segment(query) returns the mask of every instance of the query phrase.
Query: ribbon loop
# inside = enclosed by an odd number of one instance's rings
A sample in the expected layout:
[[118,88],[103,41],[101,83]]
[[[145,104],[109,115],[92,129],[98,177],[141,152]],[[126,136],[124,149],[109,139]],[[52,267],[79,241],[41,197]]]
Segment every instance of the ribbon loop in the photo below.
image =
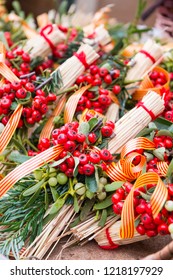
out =
[[56,48],[56,47],[53,43],[48,37],[47,35],[51,34],[53,30],[53,25],[51,24],[49,24],[47,25],[41,29],[40,34],[46,41],[49,45],[53,52],[55,50]]

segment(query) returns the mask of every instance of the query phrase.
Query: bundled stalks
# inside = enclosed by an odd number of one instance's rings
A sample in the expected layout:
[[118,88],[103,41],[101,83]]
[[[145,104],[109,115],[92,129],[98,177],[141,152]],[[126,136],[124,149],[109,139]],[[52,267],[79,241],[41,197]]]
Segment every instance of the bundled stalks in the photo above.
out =
[[27,41],[24,47],[24,51],[26,52],[30,52],[30,55],[32,59],[37,57],[41,57],[44,58],[50,54],[56,47],[55,46],[59,43],[64,41],[66,37],[65,37],[64,33],[60,31],[56,25],[54,25],[50,24],[41,29],[40,34],[37,35],[28,40]]
[[145,235],[141,235],[137,232],[135,230],[134,236],[133,238],[129,238],[125,239],[120,238],[119,233],[120,228],[121,224],[121,221],[117,221],[113,226],[109,227],[107,232],[106,228],[100,232],[100,233],[96,235],[95,239],[99,246],[103,247],[109,246],[111,245],[107,237],[109,233],[110,238],[116,247],[117,244],[117,246],[121,245],[125,245],[133,243],[147,239],[149,238]]
[[86,68],[96,60],[100,57],[99,56],[93,48],[87,44],[83,44],[78,50],[75,55],[68,59],[53,72],[52,73],[51,75],[53,75],[58,71],[62,80],[62,84],[63,84],[60,90],[63,90],[70,87],[72,85],[73,85],[77,78],[79,76],[84,72]]
[[[64,205],[54,219],[46,225],[43,229],[42,233],[35,239],[33,243],[31,243],[23,253],[20,258],[29,258],[33,256],[39,259],[43,259],[48,252],[49,251],[49,254],[45,257],[48,258],[53,250],[60,240],[62,235],[65,233],[69,225],[69,224],[75,213],[74,209],[72,205]],[[55,243],[53,247],[50,251],[48,250],[51,248],[53,243]]]
[[128,64],[130,68],[129,69],[126,76],[126,80],[127,82],[132,81],[138,81],[135,83],[130,85],[130,88],[128,85],[127,88],[129,94],[133,94],[141,79],[142,79],[156,66],[162,61],[163,57],[163,50],[161,46],[153,41],[154,40],[149,39],[143,46],[142,48],[133,58]]
[[121,150],[123,146],[128,140],[132,139],[153,119],[163,112],[164,108],[164,100],[157,93],[153,91],[150,91],[143,97],[142,102],[138,103],[136,107],[135,107],[127,113],[120,119],[117,121],[116,126],[114,130],[115,136],[108,144],[108,148],[111,153],[119,153]]

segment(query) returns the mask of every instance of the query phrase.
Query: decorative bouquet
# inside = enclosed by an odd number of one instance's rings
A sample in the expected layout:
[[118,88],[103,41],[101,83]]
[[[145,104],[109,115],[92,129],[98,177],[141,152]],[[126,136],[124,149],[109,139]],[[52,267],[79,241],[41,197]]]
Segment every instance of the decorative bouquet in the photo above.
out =
[[[51,22],[46,16],[46,25],[34,29],[19,15],[4,14],[4,19],[10,27],[8,33],[3,30],[0,45],[0,70],[1,76],[0,99],[0,212],[0,253],[18,259],[34,256],[40,259],[47,258],[63,236],[70,235],[70,241],[65,244],[66,247],[76,243],[84,243],[94,238],[102,249],[111,249],[158,235],[173,234],[173,186],[172,182],[173,162],[173,116],[171,83],[172,77],[162,42],[156,43],[155,39],[149,40],[136,49],[130,44],[139,32],[147,32],[147,27],[142,31],[133,23],[123,29],[128,35],[127,40],[117,37],[117,28],[106,23],[100,25],[94,17],[92,34],[89,27],[84,30],[70,26],[66,27],[58,22]],[[20,42],[15,42],[12,35],[17,22],[22,34]],[[138,18],[144,4],[143,1],[139,1]],[[105,10],[98,14],[102,19]]]

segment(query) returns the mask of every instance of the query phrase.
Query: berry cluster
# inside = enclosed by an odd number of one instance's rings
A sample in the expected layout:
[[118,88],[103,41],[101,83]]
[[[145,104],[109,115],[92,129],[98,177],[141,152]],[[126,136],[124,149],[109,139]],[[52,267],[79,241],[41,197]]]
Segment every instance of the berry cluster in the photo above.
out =
[[166,84],[167,80],[165,74],[162,72],[155,70],[153,70],[149,75],[150,78],[155,88],[156,87],[162,87]]
[[[173,233],[173,184],[168,184],[168,197],[166,202],[164,206],[160,212],[154,220],[152,215],[152,211],[150,202],[143,198],[142,194],[149,194],[150,192],[155,186],[154,184],[149,184],[144,187],[142,187],[134,191],[134,210],[135,216],[138,220],[138,224],[136,227],[136,231],[141,235],[147,235],[148,237],[152,237],[158,235],[158,234],[163,235],[170,234],[168,233]],[[124,202],[133,185],[129,182],[125,182],[112,196],[113,210],[115,214],[121,214]]]
[[[32,125],[40,121],[45,114],[48,110],[48,105],[56,100],[56,95],[52,93],[48,93],[48,94],[44,91],[40,89],[36,90],[35,85],[36,78],[35,72],[30,72],[30,64],[31,60],[29,54],[25,53],[22,49],[15,48],[11,51],[7,51],[6,56],[7,57],[6,62],[8,66],[16,76],[21,79],[12,83],[5,79],[3,85],[0,89],[0,111],[1,121],[3,125],[6,125],[9,119],[11,111],[15,109],[17,103],[22,103],[24,108],[23,109],[22,117],[18,125],[19,128],[23,126],[25,120],[26,124]],[[16,58],[20,66],[20,70],[13,66],[13,60],[15,61]]]
[[116,95],[120,93],[121,89],[120,85],[119,84],[115,84],[116,80],[120,77],[120,70],[118,69],[114,69],[110,71],[106,68],[97,66],[98,65],[91,65],[88,70],[85,74],[81,75],[77,78],[76,82],[78,85],[83,84],[90,84],[94,87],[98,87],[96,91],[90,90],[86,91],[80,99],[78,103],[77,110],[75,111],[79,112],[84,110],[85,108],[92,109],[100,113],[105,113],[112,101],[109,95],[109,90],[113,90],[111,91]]

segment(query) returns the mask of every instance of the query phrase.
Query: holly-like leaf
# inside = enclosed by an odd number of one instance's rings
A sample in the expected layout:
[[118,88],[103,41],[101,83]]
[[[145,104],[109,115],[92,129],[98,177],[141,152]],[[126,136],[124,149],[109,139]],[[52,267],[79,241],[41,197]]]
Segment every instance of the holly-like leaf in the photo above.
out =
[[125,181],[115,181],[117,182],[113,182],[110,184],[105,185],[105,187],[104,187],[106,191],[107,192],[111,192],[116,190],[122,187],[122,186],[124,182]]
[[90,130],[90,126],[88,122],[83,122],[79,125],[78,132],[81,134],[83,134],[87,136],[88,135]]
[[158,159],[163,160],[164,160],[165,147],[160,147],[162,148],[158,148],[154,150],[153,149],[153,153]]
[[95,210],[101,210],[106,208],[112,205],[112,195],[109,196],[104,200],[100,202],[95,204],[94,207]]
[[98,191],[97,190],[98,187],[96,179],[95,174],[94,174],[90,176],[85,176],[85,183],[90,192],[94,193]]
[[18,163],[22,163],[26,161],[32,157],[25,155],[24,155],[18,152],[14,151],[12,151],[8,157],[8,160],[14,162]]
[[167,172],[166,177],[170,178],[172,176],[173,172],[173,159],[172,159],[169,165]]
[[42,184],[43,185],[45,181],[45,179],[43,179],[31,187],[27,188],[22,194],[24,196],[30,196],[31,195],[41,188]]
[[55,214],[56,213],[61,209],[65,202],[65,199],[63,198],[58,198],[55,203],[51,206],[49,213],[49,215]]

